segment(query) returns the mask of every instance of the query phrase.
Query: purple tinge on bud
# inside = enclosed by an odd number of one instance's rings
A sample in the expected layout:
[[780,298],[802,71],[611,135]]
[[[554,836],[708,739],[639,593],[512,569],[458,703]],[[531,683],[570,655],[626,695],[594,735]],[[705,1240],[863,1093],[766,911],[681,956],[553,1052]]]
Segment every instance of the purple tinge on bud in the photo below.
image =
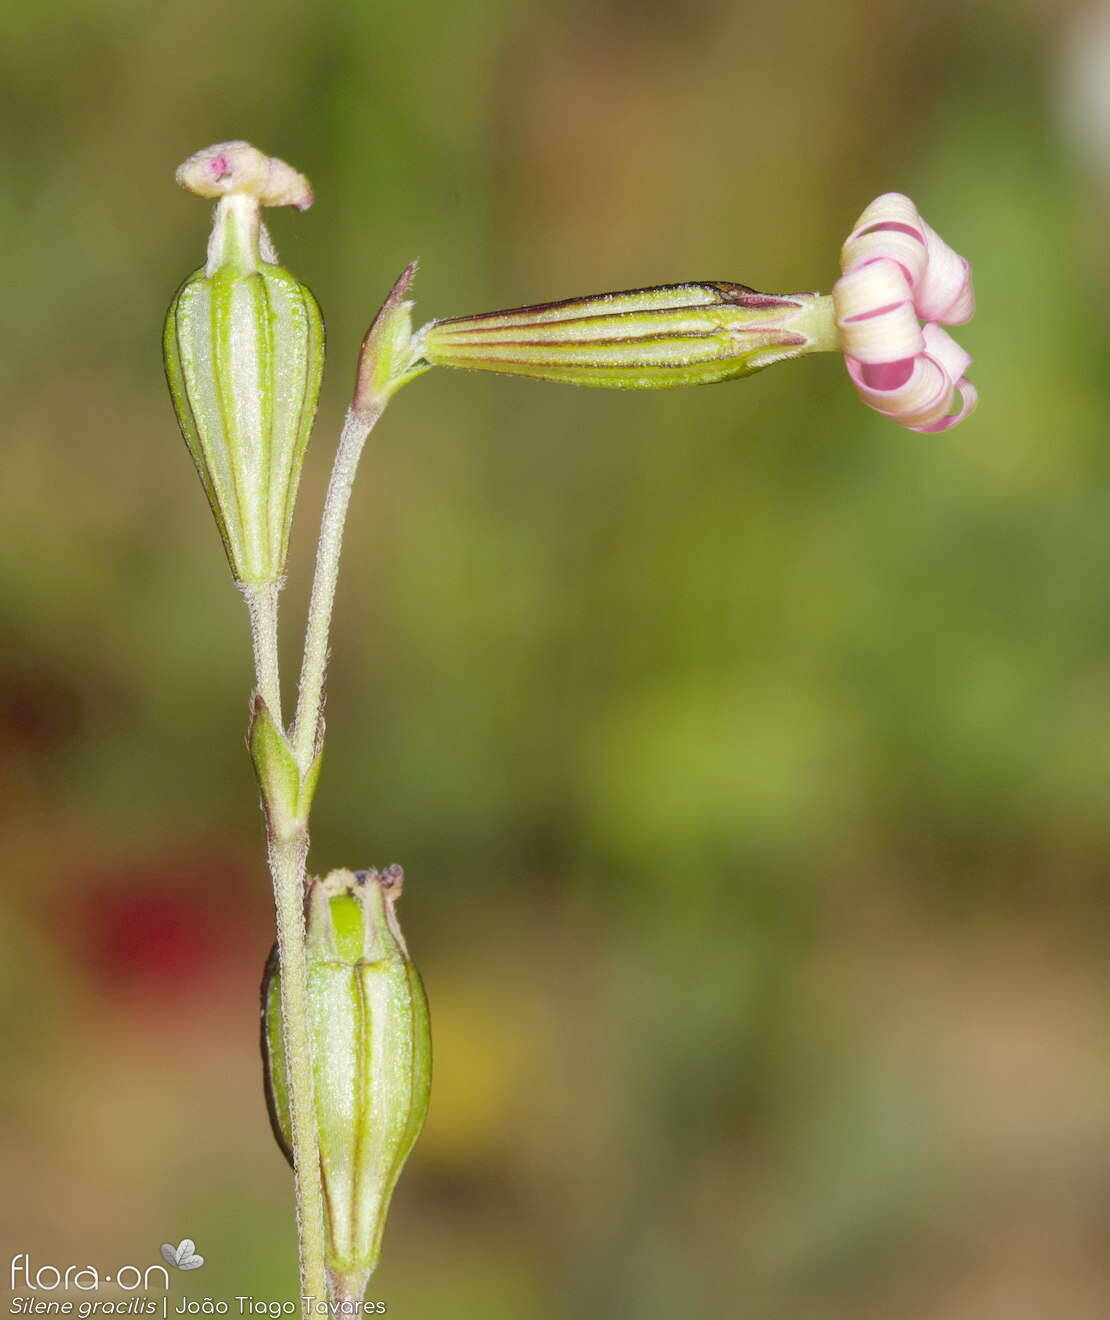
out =
[[[974,410],[979,396],[965,376],[972,359],[940,326],[966,323],[975,312],[969,265],[925,223],[908,197],[892,192],[879,197],[865,210],[841,251],[842,276],[833,289],[837,325],[848,370],[861,398],[872,408],[915,431],[934,432],[949,430]],[[957,413],[951,411],[957,393],[963,404]]]

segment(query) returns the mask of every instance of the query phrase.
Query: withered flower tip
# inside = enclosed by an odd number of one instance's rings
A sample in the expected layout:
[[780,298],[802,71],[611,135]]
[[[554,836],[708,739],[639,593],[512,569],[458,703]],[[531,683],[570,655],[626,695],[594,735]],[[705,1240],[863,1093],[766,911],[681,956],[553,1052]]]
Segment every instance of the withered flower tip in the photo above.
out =
[[308,180],[284,161],[266,155],[245,141],[231,141],[210,146],[191,155],[176,171],[176,180],[181,186],[199,196],[216,199],[232,194],[251,196],[264,206],[291,205],[302,211],[312,206],[314,196]]

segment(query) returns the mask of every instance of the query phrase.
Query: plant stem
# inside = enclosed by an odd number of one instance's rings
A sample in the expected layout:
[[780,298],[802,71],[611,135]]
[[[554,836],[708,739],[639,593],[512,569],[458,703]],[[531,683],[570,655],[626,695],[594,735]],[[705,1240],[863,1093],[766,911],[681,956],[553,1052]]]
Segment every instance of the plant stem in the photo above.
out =
[[329,632],[336,587],[343,534],[352,487],[365,440],[382,413],[382,405],[358,412],[349,409],[342,430],[325,500],[309,609],[295,720],[291,734],[293,753],[302,773],[306,773],[314,758],[323,713],[325,680],[328,660]]
[[[308,1019],[303,901],[308,843],[307,820],[288,822],[276,802],[266,804],[269,867],[273,882],[281,975],[281,1013],[287,1072],[299,1244],[300,1296],[327,1300],[324,1206],[314,1102],[314,1078]],[[281,696],[278,656],[278,610],[279,583],[242,586],[249,612],[257,688],[278,729],[282,729]]]
[[270,711],[274,723],[280,730],[283,726],[278,657],[278,599],[282,583],[260,584],[241,584],[241,590],[248,606],[257,688]]
[[[284,831],[275,828],[275,813],[269,812],[269,858],[274,887],[281,976],[282,1027],[286,1058],[300,1253],[301,1295],[325,1302],[329,1296],[325,1260],[325,1217],[314,1100],[314,1073],[308,1019],[303,901],[308,847],[307,819]],[[349,413],[342,429],[324,506],[310,604],[295,723],[289,738],[301,774],[307,773],[315,756],[322,717],[330,625],[344,529],[353,483],[363,446],[382,409]],[[283,727],[277,649],[277,603],[279,586],[244,588],[250,614],[258,689],[279,728]]]
[[[283,838],[270,834],[269,857],[274,884],[281,977],[282,1030],[285,1050],[298,1225],[301,1297],[311,1297],[318,1303],[327,1300],[324,1206],[314,1102],[314,1075],[308,1020],[303,899],[308,840],[307,830],[302,828],[295,836]],[[303,1314],[312,1315],[306,1306]]]

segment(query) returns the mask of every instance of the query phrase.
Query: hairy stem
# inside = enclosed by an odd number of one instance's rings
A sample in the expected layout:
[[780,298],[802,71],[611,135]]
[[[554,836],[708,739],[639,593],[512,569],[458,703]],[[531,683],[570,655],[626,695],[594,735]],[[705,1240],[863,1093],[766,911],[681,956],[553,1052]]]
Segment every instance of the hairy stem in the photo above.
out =
[[282,711],[278,656],[278,599],[281,588],[281,583],[241,584],[241,590],[248,606],[257,687],[270,712],[275,726],[282,729]]
[[[281,1003],[296,1187],[300,1261],[301,1295],[321,1301],[328,1299],[324,1202],[314,1101],[314,1080],[306,985],[304,898],[308,844],[307,817],[293,829],[275,829],[275,812],[268,811],[270,864],[274,885],[281,970]],[[288,739],[301,775],[306,777],[316,756],[321,732],[330,629],[345,524],[353,485],[364,444],[385,405],[349,410],[342,428],[324,505],[308,617],[295,720]],[[277,589],[246,591],[251,618],[259,690],[281,729],[280,690],[277,664]]]
[[306,773],[315,755],[324,703],[324,688],[328,659],[330,625],[338,575],[343,534],[353,483],[365,441],[381,414],[382,406],[358,412],[349,410],[345,419],[329,483],[322,520],[309,611],[295,720],[291,735],[294,756],[302,772]]
[[[281,1012],[286,1064],[295,1183],[300,1260],[300,1295],[319,1302],[327,1299],[324,1205],[314,1101],[313,1063],[308,1024],[304,914],[304,884],[308,842],[307,830],[303,829],[290,837],[280,838],[271,831],[269,842],[269,861],[274,884],[281,977]],[[304,1316],[313,1314],[306,1305]]]
[[[281,1015],[286,1057],[298,1229],[301,1296],[325,1301],[327,1294],[324,1206],[314,1102],[313,1064],[308,1026],[303,901],[308,844],[307,821],[288,822],[278,803],[266,802],[268,857],[274,890],[278,944],[281,967]],[[279,730],[283,727],[278,656],[278,601],[280,583],[242,586],[249,612],[257,688]]]

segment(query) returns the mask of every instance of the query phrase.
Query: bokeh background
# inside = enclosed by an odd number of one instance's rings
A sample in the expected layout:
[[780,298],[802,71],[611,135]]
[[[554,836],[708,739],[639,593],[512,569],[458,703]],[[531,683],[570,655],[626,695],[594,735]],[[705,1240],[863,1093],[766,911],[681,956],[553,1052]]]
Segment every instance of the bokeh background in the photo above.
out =
[[317,291],[329,321],[329,372],[299,509],[285,613],[291,674],[323,487],[362,332],[398,269],[419,256],[417,320],[590,292],[709,277],[776,291],[830,287],[841,240],[874,194],[900,188],[974,266],[981,311],[957,337],[974,353],[980,412],[948,436],[910,435],[863,409],[832,354],[717,387],[633,397],[437,369],[401,395],[371,444],[354,503],[334,638],[328,752],[313,828],[315,866],[405,864],[404,924],[432,998],[438,1066],[430,1121],[399,1188],[372,1297],[412,1320],[751,1317],[756,1320],[1104,1320],[1110,1313],[1110,490],[1107,219],[1110,214],[1110,13],[1054,0],[915,3],[613,0],[243,4],[58,1],[4,7],[0,67],[8,161],[0,202],[5,297],[0,485],[0,675],[4,912],[0,927],[0,1286],[17,1251],[38,1265],[154,1263],[160,1242],[192,1236],[209,1263],[173,1284],[173,1297],[292,1296],[295,1256],[289,1175],[267,1131],[256,1052],[256,990],[272,927],[256,792],[242,742],[250,680],[245,617],[164,391],[158,339],[166,301],[203,254],[208,209],[172,185],[177,161],[205,143],[243,136],[303,167],[318,189],[314,210],[271,219],[282,258]]

